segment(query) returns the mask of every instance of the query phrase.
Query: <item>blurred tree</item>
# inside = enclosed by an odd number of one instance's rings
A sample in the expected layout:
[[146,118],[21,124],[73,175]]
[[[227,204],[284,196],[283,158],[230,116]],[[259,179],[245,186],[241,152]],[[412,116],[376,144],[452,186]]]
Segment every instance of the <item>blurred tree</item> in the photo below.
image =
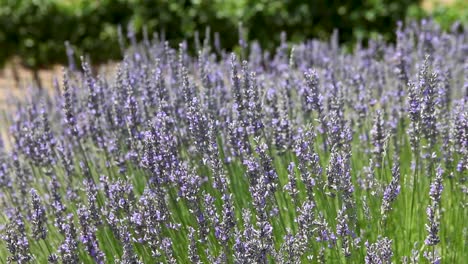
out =
[[370,38],[378,32],[384,34],[385,40],[392,40],[394,28],[398,20],[404,20],[410,7],[419,5],[420,0],[368,0],[364,1],[350,0],[313,0],[309,1],[295,0],[98,0],[75,0],[71,1],[49,0],[0,0],[0,45],[3,51],[0,55],[0,68],[11,56],[19,56],[23,65],[37,72],[37,69],[66,61],[64,41],[68,41],[74,49],[77,57],[86,54],[96,63],[121,57],[118,38],[118,25],[122,26],[124,36],[127,36],[127,25],[131,23],[135,37],[141,40],[144,27],[149,32],[163,32],[163,36],[174,45],[185,39],[192,39],[198,35],[200,39],[204,38],[205,28],[210,27],[212,33],[219,32],[222,47],[229,50],[238,46],[238,23],[244,24],[248,40],[258,40],[263,47],[270,49],[276,46],[280,40],[280,31],[286,32],[289,40],[298,41],[314,37],[327,39],[334,29],[338,29],[341,42]]

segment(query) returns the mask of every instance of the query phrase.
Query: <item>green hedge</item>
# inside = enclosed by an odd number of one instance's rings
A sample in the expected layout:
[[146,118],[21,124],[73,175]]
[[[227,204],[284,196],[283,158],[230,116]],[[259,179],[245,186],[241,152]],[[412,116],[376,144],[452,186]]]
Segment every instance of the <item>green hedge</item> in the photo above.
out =
[[452,4],[448,5],[444,5],[440,4],[436,5],[433,11],[432,10],[432,15],[434,18],[444,29],[449,30],[454,23],[457,22],[466,27],[468,23],[468,9],[466,6],[466,0],[455,0]]
[[66,62],[64,41],[69,41],[76,51],[77,55],[87,54],[94,63],[119,58],[120,54],[117,25],[123,25],[124,34],[130,22],[133,26],[138,37],[145,26],[149,32],[164,31],[166,37],[174,44],[183,39],[192,39],[198,30],[202,38],[207,25],[211,28],[211,32],[220,32],[222,45],[226,49],[234,48],[238,43],[238,24],[243,23],[249,40],[258,40],[264,47],[271,48],[278,43],[281,31],[286,31],[289,39],[297,41],[312,37],[327,38],[334,28],[339,29],[341,41],[349,41],[358,38],[367,38],[378,32],[383,34],[386,39],[391,40],[394,27],[397,20],[404,20],[410,7],[419,7],[419,0],[378,0],[358,1],[352,0],[340,1],[318,0],[309,1],[291,0],[72,0],[65,1],[54,0],[0,0],[0,46],[2,50],[0,54],[0,65],[13,56],[18,56],[25,66],[34,69]]

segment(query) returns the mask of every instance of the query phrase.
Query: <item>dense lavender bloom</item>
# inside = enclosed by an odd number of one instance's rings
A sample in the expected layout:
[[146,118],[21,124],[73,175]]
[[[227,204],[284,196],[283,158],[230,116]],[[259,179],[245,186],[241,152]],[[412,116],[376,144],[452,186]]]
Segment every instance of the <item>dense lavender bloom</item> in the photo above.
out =
[[218,129],[216,125],[212,120],[209,124],[208,137],[209,142],[207,151],[208,155],[208,162],[212,172],[213,180],[213,187],[219,190],[223,193],[228,192],[227,188],[230,180],[226,177],[226,173],[222,163],[219,156],[219,149],[217,141],[217,137]]
[[232,83],[233,93],[235,101],[235,103],[233,106],[234,110],[236,111],[239,116],[239,120],[243,120],[244,101],[242,96],[243,94],[241,84],[241,80],[237,67],[237,59],[234,53],[231,56],[231,73]]
[[[280,91],[275,93],[272,98],[269,102],[272,106],[272,115],[271,126],[275,129],[273,130],[274,138],[274,143],[276,147],[280,152],[284,152],[286,150],[290,148],[291,140],[291,126],[289,118],[288,113],[287,105],[284,99],[284,95],[282,95]],[[277,96],[279,92],[281,96]]]
[[98,193],[97,187],[93,180],[89,179],[85,179],[87,180],[84,180],[84,185],[86,189],[88,203],[88,207],[91,214],[91,216],[96,225],[100,225],[101,224],[100,215],[100,211],[97,204],[97,197]]
[[99,120],[100,114],[101,116],[99,97],[98,85],[95,79],[93,78],[90,66],[88,62],[83,58],[85,57],[81,57],[82,64],[82,68],[84,73],[84,80],[88,89],[88,99],[87,104],[88,110],[92,116],[96,118],[96,120]]
[[354,202],[352,196],[354,192],[354,186],[351,180],[351,176],[350,159],[351,153],[336,150],[336,147],[333,147],[331,156],[327,170],[327,187],[331,190],[331,194],[334,195],[334,192],[340,192],[344,202],[347,204],[347,208],[350,209],[354,206],[353,204]]
[[425,244],[430,246],[434,246],[438,244],[440,241],[439,234],[438,236],[439,230],[439,219],[438,212],[435,211],[438,209],[431,206],[428,206],[426,212],[429,224],[426,224],[426,229],[428,233],[428,235],[425,240]]
[[8,165],[6,158],[6,157],[2,156],[5,154],[1,153],[0,154],[0,188],[7,187],[11,188],[12,184],[12,179],[11,179],[9,174],[8,171],[9,170]]
[[288,185],[287,183],[284,187],[284,190],[288,191],[288,192],[291,196],[292,199],[295,204],[297,204],[298,199],[297,198],[298,194],[297,183],[295,172],[295,164],[296,163],[292,162],[288,165]]
[[408,102],[409,106],[408,107],[408,111],[411,124],[409,131],[411,147],[415,156],[419,155],[419,145],[421,129],[421,108],[420,91],[416,85],[412,83],[409,84]]
[[393,252],[391,246],[393,241],[388,238],[384,237],[385,238],[379,238],[376,242],[371,244],[367,240],[366,244],[367,252],[365,259],[365,263],[368,264],[387,264],[392,263],[391,258],[392,260]]
[[298,235],[303,239],[308,241],[309,237],[313,236],[313,227],[315,223],[315,209],[316,205],[311,201],[305,201],[302,205],[298,210],[299,214],[296,219],[297,225],[298,223],[299,230]]
[[437,169],[436,176],[433,181],[431,185],[429,195],[431,199],[431,204],[427,208],[426,212],[428,221],[428,224],[426,224],[426,228],[428,235],[425,241],[425,245],[433,246],[437,245],[440,241],[439,235],[440,217],[440,201],[443,188],[442,181],[443,170],[439,166]]
[[[189,41],[181,42],[178,49],[171,48],[164,32],[156,33],[151,41],[144,29],[142,44],[136,43],[136,33],[130,25],[127,40],[119,32],[123,58],[116,70],[106,67],[91,69],[90,63],[82,59],[82,72],[75,71],[72,57],[69,68],[64,70],[63,92],[53,95],[29,89],[26,98],[11,99],[0,118],[0,124],[11,124],[10,132],[0,130],[0,206],[5,209],[0,219],[1,247],[0,262],[103,263],[111,261],[128,264],[145,262],[166,263],[326,263],[344,260],[351,263],[391,263],[393,259],[407,263],[416,263],[424,258],[434,264],[442,261],[463,262],[468,231],[463,210],[466,206],[468,158],[468,121],[466,110],[468,65],[465,60],[468,50],[465,27],[445,32],[433,22],[398,24],[396,45],[387,44],[379,37],[356,45],[350,52],[340,47],[337,31],[329,42],[315,40],[289,45],[285,34],[281,34],[281,44],[272,54],[257,43],[246,44],[241,28],[241,55],[237,57],[219,46],[219,36],[215,38],[215,53],[211,49],[208,29],[202,45],[198,32],[194,39],[197,57],[190,56]],[[427,226],[422,225],[420,217],[427,205]],[[443,194],[446,176],[451,195]],[[73,56],[67,43],[68,56]],[[377,238],[375,242],[360,242]]]
[[43,239],[43,240],[46,238],[47,234],[47,220],[46,216],[45,207],[42,205],[40,197],[38,195],[36,190],[32,189],[31,192],[32,202],[32,206],[31,219],[33,230],[33,235],[36,240]]
[[11,254],[8,258],[9,263],[15,262],[20,263],[28,263],[32,260],[32,256],[30,253],[30,245],[25,233],[25,226],[22,215],[17,211],[16,211],[11,222],[7,225],[6,231],[2,238],[7,245],[8,250]]
[[259,263],[267,263],[268,254],[269,256],[273,251],[272,230],[272,226],[266,221],[257,221],[257,228],[249,221],[251,217],[249,211],[244,211],[243,217],[245,222],[243,235],[244,241],[243,240],[244,253],[243,257],[245,261]]
[[76,231],[73,222],[69,223],[71,224],[64,224],[62,228],[63,228],[65,236],[64,240],[61,245],[60,245],[58,250],[60,255],[60,257],[63,263],[68,263],[75,264],[79,263],[78,249],[78,245]]
[[339,212],[338,211],[336,232],[338,237],[340,237],[342,241],[342,245],[341,245],[343,253],[345,257],[350,257],[351,255],[351,242],[350,237],[352,233],[349,227],[348,223],[349,221],[347,213],[346,214],[347,209],[344,205],[343,207]]
[[222,212],[222,220],[216,219],[215,222],[215,235],[222,245],[226,245],[231,238],[233,234],[233,230],[236,225],[234,206],[232,202],[232,198],[230,194],[224,194],[222,197],[223,203],[224,201]]
[[63,72],[63,94],[64,104],[65,124],[67,124],[69,133],[74,136],[76,137],[78,136],[77,123],[76,117],[74,112],[74,108],[71,88],[69,83],[70,79],[69,74],[68,76],[68,71],[64,69]]
[[436,137],[438,132],[436,126],[436,118],[435,107],[437,79],[438,79],[437,74],[433,72],[429,72],[428,65],[428,57],[426,59],[420,73],[419,82],[420,89],[422,92],[422,107],[421,111],[422,125],[422,130],[425,137],[428,142],[428,151],[432,151],[436,143]]
[[325,115],[324,107],[322,102],[323,98],[319,91],[318,87],[319,83],[318,76],[316,72],[312,70],[307,71],[309,72],[304,73],[306,80],[307,85],[304,89],[304,93],[306,101],[307,111],[315,110],[317,113],[320,125],[319,130],[320,134],[324,135],[324,150],[327,151],[327,144],[326,146],[327,141],[326,136],[328,133],[328,127]]
[[264,125],[262,120],[263,116],[262,109],[262,104],[256,79],[256,75],[253,71],[248,78],[250,80],[244,96],[246,99],[247,108],[246,106],[246,119],[248,123],[247,132],[256,136],[260,136],[260,132]]
[[166,237],[162,239],[161,248],[161,249],[165,254],[167,263],[174,264],[178,263],[173,254],[173,248],[172,250],[173,245],[172,244],[172,240],[169,238]]
[[135,93],[134,88],[133,88],[131,83],[126,83],[126,95],[127,97],[125,103],[124,108],[126,112],[125,120],[127,125],[127,128],[131,137],[138,137],[138,128],[141,122],[139,118],[138,107],[136,99],[134,93]]
[[336,235],[330,228],[328,223],[324,217],[320,214],[317,218],[313,223],[314,223],[315,238],[317,242],[320,242],[327,243],[328,248],[332,248],[336,245],[337,239]]
[[294,149],[299,161],[298,167],[301,174],[302,181],[305,185],[310,197],[312,193],[313,188],[316,184],[316,181],[320,181],[320,184],[323,185],[321,182],[322,172],[322,168],[320,164],[320,158],[316,152],[315,152],[313,143],[316,136],[308,129],[305,131],[300,131],[298,138],[294,141],[296,141]]
[[374,124],[370,133],[371,133],[371,138],[373,146],[372,154],[373,153],[374,155],[375,165],[378,169],[382,166],[383,156],[385,144],[386,137],[386,133],[384,125],[384,122],[381,111],[377,111],[375,117]]
[[189,257],[190,262],[196,264],[201,263],[200,258],[199,254],[198,256],[198,251],[196,247],[195,229],[191,227],[189,229],[189,239],[190,241],[188,249]]
[[462,106],[459,113],[456,114],[455,128],[456,132],[456,141],[458,146],[457,151],[461,157],[457,165],[457,171],[461,173],[468,171],[468,113],[464,107],[466,107]]
[[79,217],[80,227],[81,225],[80,239],[88,253],[93,259],[96,263],[101,264],[105,263],[105,256],[99,247],[98,242],[96,236],[96,229],[95,225],[91,222],[91,215],[90,211],[86,208],[80,207],[77,212]]
[[299,238],[295,236],[288,232],[284,237],[284,241],[280,249],[279,256],[278,256],[276,261],[280,263],[290,264],[299,263],[300,263],[300,260],[303,253],[303,246]]
[[370,159],[369,162],[368,166],[364,167],[362,171],[363,175],[359,178],[358,177],[358,182],[360,186],[363,190],[367,190],[371,192],[371,194],[373,194],[380,193],[382,188],[381,187],[376,175],[376,170],[373,159]]
[[47,261],[48,259],[48,263],[52,264],[59,263],[58,260],[59,262],[59,257],[55,254],[51,254],[50,256],[49,254]]
[[133,247],[133,245],[131,239],[131,235],[129,231],[128,230],[127,226],[123,225],[122,224],[119,228],[119,235],[121,242],[123,245],[123,254],[121,259],[119,263],[124,264],[141,264],[142,262],[138,260],[138,258],[135,253]]
[[431,199],[434,203],[440,203],[443,187],[442,183],[443,169],[439,166],[436,170],[436,176],[434,180],[431,185],[429,195]]
[[167,223],[169,215],[168,208],[167,210],[164,194],[161,190],[157,191],[149,189],[145,189],[137,204],[138,204],[138,208],[136,208],[130,217],[130,223],[132,224],[135,234],[135,238],[139,242],[145,242],[149,244],[152,252],[151,252],[154,257],[161,255],[160,249],[161,237],[161,233],[164,223]]
[[267,189],[268,193],[273,194],[276,190],[278,183],[278,176],[276,171],[274,167],[273,166],[273,162],[267,151],[269,150],[267,145],[264,143],[259,143],[256,149],[256,150],[260,157],[260,161],[266,185],[267,185]]
[[387,217],[387,214],[391,208],[391,204],[397,197],[400,192],[401,187],[400,184],[400,166],[398,158],[397,158],[395,154],[394,163],[392,169],[392,179],[389,185],[385,188],[383,196],[383,199],[381,207],[381,213],[384,221]]
[[429,251],[427,251],[423,254],[426,259],[427,259],[430,264],[440,264],[441,262],[441,258],[438,253],[439,252],[433,251],[435,252]]

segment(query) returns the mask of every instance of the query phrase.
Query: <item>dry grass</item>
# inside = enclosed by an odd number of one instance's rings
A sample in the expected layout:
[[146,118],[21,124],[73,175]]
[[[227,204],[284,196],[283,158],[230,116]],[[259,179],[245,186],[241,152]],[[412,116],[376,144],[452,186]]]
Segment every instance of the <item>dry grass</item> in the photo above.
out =
[[446,5],[448,6],[453,4],[458,0],[426,0],[422,1],[421,5],[423,9],[430,12],[431,11],[437,6],[440,5]]
[[[3,110],[8,109],[11,99],[22,99],[28,97],[28,92],[32,89],[37,89],[37,85],[35,85],[32,71],[16,64],[10,63],[7,66],[0,70],[0,111]],[[60,89],[62,84],[63,66],[61,65],[56,65],[48,69],[40,70],[38,74],[42,85],[48,92],[52,93],[56,92],[54,82],[58,82]],[[112,74],[117,65],[114,61],[109,63],[95,67],[98,71],[100,73]],[[17,74],[19,81],[15,80],[14,68],[16,67]]]

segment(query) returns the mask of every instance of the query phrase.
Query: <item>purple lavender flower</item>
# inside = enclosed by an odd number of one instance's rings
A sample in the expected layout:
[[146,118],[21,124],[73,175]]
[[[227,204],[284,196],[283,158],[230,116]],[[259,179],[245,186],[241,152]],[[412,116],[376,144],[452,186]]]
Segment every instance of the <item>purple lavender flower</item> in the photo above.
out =
[[32,256],[30,252],[30,247],[29,242],[26,236],[25,227],[22,215],[17,211],[16,211],[11,221],[8,225],[5,234],[1,236],[7,245],[7,248],[11,255],[7,258],[8,262],[27,263],[32,260]]
[[92,223],[91,218],[91,214],[89,210],[84,207],[80,207],[77,212],[79,217],[80,227],[81,225],[80,240],[84,246],[86,250],[96,263],[101,264],[105,263],[105,256],[99,247],[98,242],[96,236],[96,230],[97,232],[96,226]]
[[373,153],[374,154],[375,166],[379,169],[382,165],[383,157],[386,137],[386,133],[384,125],[384,122],[381,111],[377,111],[376,114],[374,121],[374,124],[370,133],[371,133],[371,138],[373,146],[372,154]]
[[412,83],[409,83],[408,103],[409,105],[408,110],[411,123],[411,127],[408,131],[410,138],[411,147],[413,151],[414,155],[419,155],[419,145],[421,129],[421,108],[420,91],[416,85]]
[[60,257],[63,263],[68,263],[75,264],[79,263],[78,249],[78,245],[76,231],[72,220],[69,224],[64,224],[62,228],[64,231],[65,236],[64,240],[61,245],[60,245],[58,250],[60,255]]
[[47,235],[47,220],[46,216],[45,207],[42,205],[40,197],[38,195],[36,190],[32,189],[31,191],[32,203],[31,220],[33,231],[33,235],[36,240],[43,239],[44,241]]
[[391,210],[391,204],[397,197],[400,192],[401,187],[399,182],[400,180],[400,168],[399,161],[397,155],[395,155],[394,162],[392,169],[392,179],[389,185],[385,188],[383,196],[383,199],[381,207],[381,212],[384,222],[387,217],[387,213]]
[[436,95],[436,88],[438,79],[437,74],[433,72],[429,72],[428,57],[426,57],[423,67],[420,71],[419,82],[420,89],[422,92],[422,107],[421,111],[422,125],[422,130],[425,137],[428,142],[428,150],[430,153],[433,149],[436,143],[438,131],[437,132],[436,121],[435,105]]
[[429,195],[431,199],[431,204],[427,208],[426,212],[428,221],[428,224],[426,224],[426,228],[428,235],[425,241],[425,245],[433,246],[437,245],[440,241],[439,235],[440,217],[440,201],[443,188],[442,181],[443,170],[439,166],[437,169],[436,176],[433,181],[430,188]]
[[350,237],[352,233],[349,227],[348,223],[349,221],[347,213],[347,209],[344,205],[341,210],[338,211],[336,232],[339,238],[340,237],[342,241],[342,251],[345,257],[350,257],[351,255],[351,242]]
[[365,258],[365,263],[368,264],[373,264],[377,263],[388,264],[392,263],[392,259],[393,253],[391,246],[393,241],[388,238],[384,237],[385,238],[380,238],[374,243],[369,243],[367,240],[366,243],[367,252]]
[[319,82],[318,75],[315,70],[310,70],[304,73],[304,75],[306,80],[307,86],[304,87],[304,93],[306,101],[306,106],[308,111],[315,110],[317,113],[320,124],[319,132],[324,136],[324,150],[327,151],[327,146],[326,144],[327,140],[326,136],[328,133],[328,127],[325,115],[324,107],[322,102],[323,98],[319,91],[319,86],[318,88]]

